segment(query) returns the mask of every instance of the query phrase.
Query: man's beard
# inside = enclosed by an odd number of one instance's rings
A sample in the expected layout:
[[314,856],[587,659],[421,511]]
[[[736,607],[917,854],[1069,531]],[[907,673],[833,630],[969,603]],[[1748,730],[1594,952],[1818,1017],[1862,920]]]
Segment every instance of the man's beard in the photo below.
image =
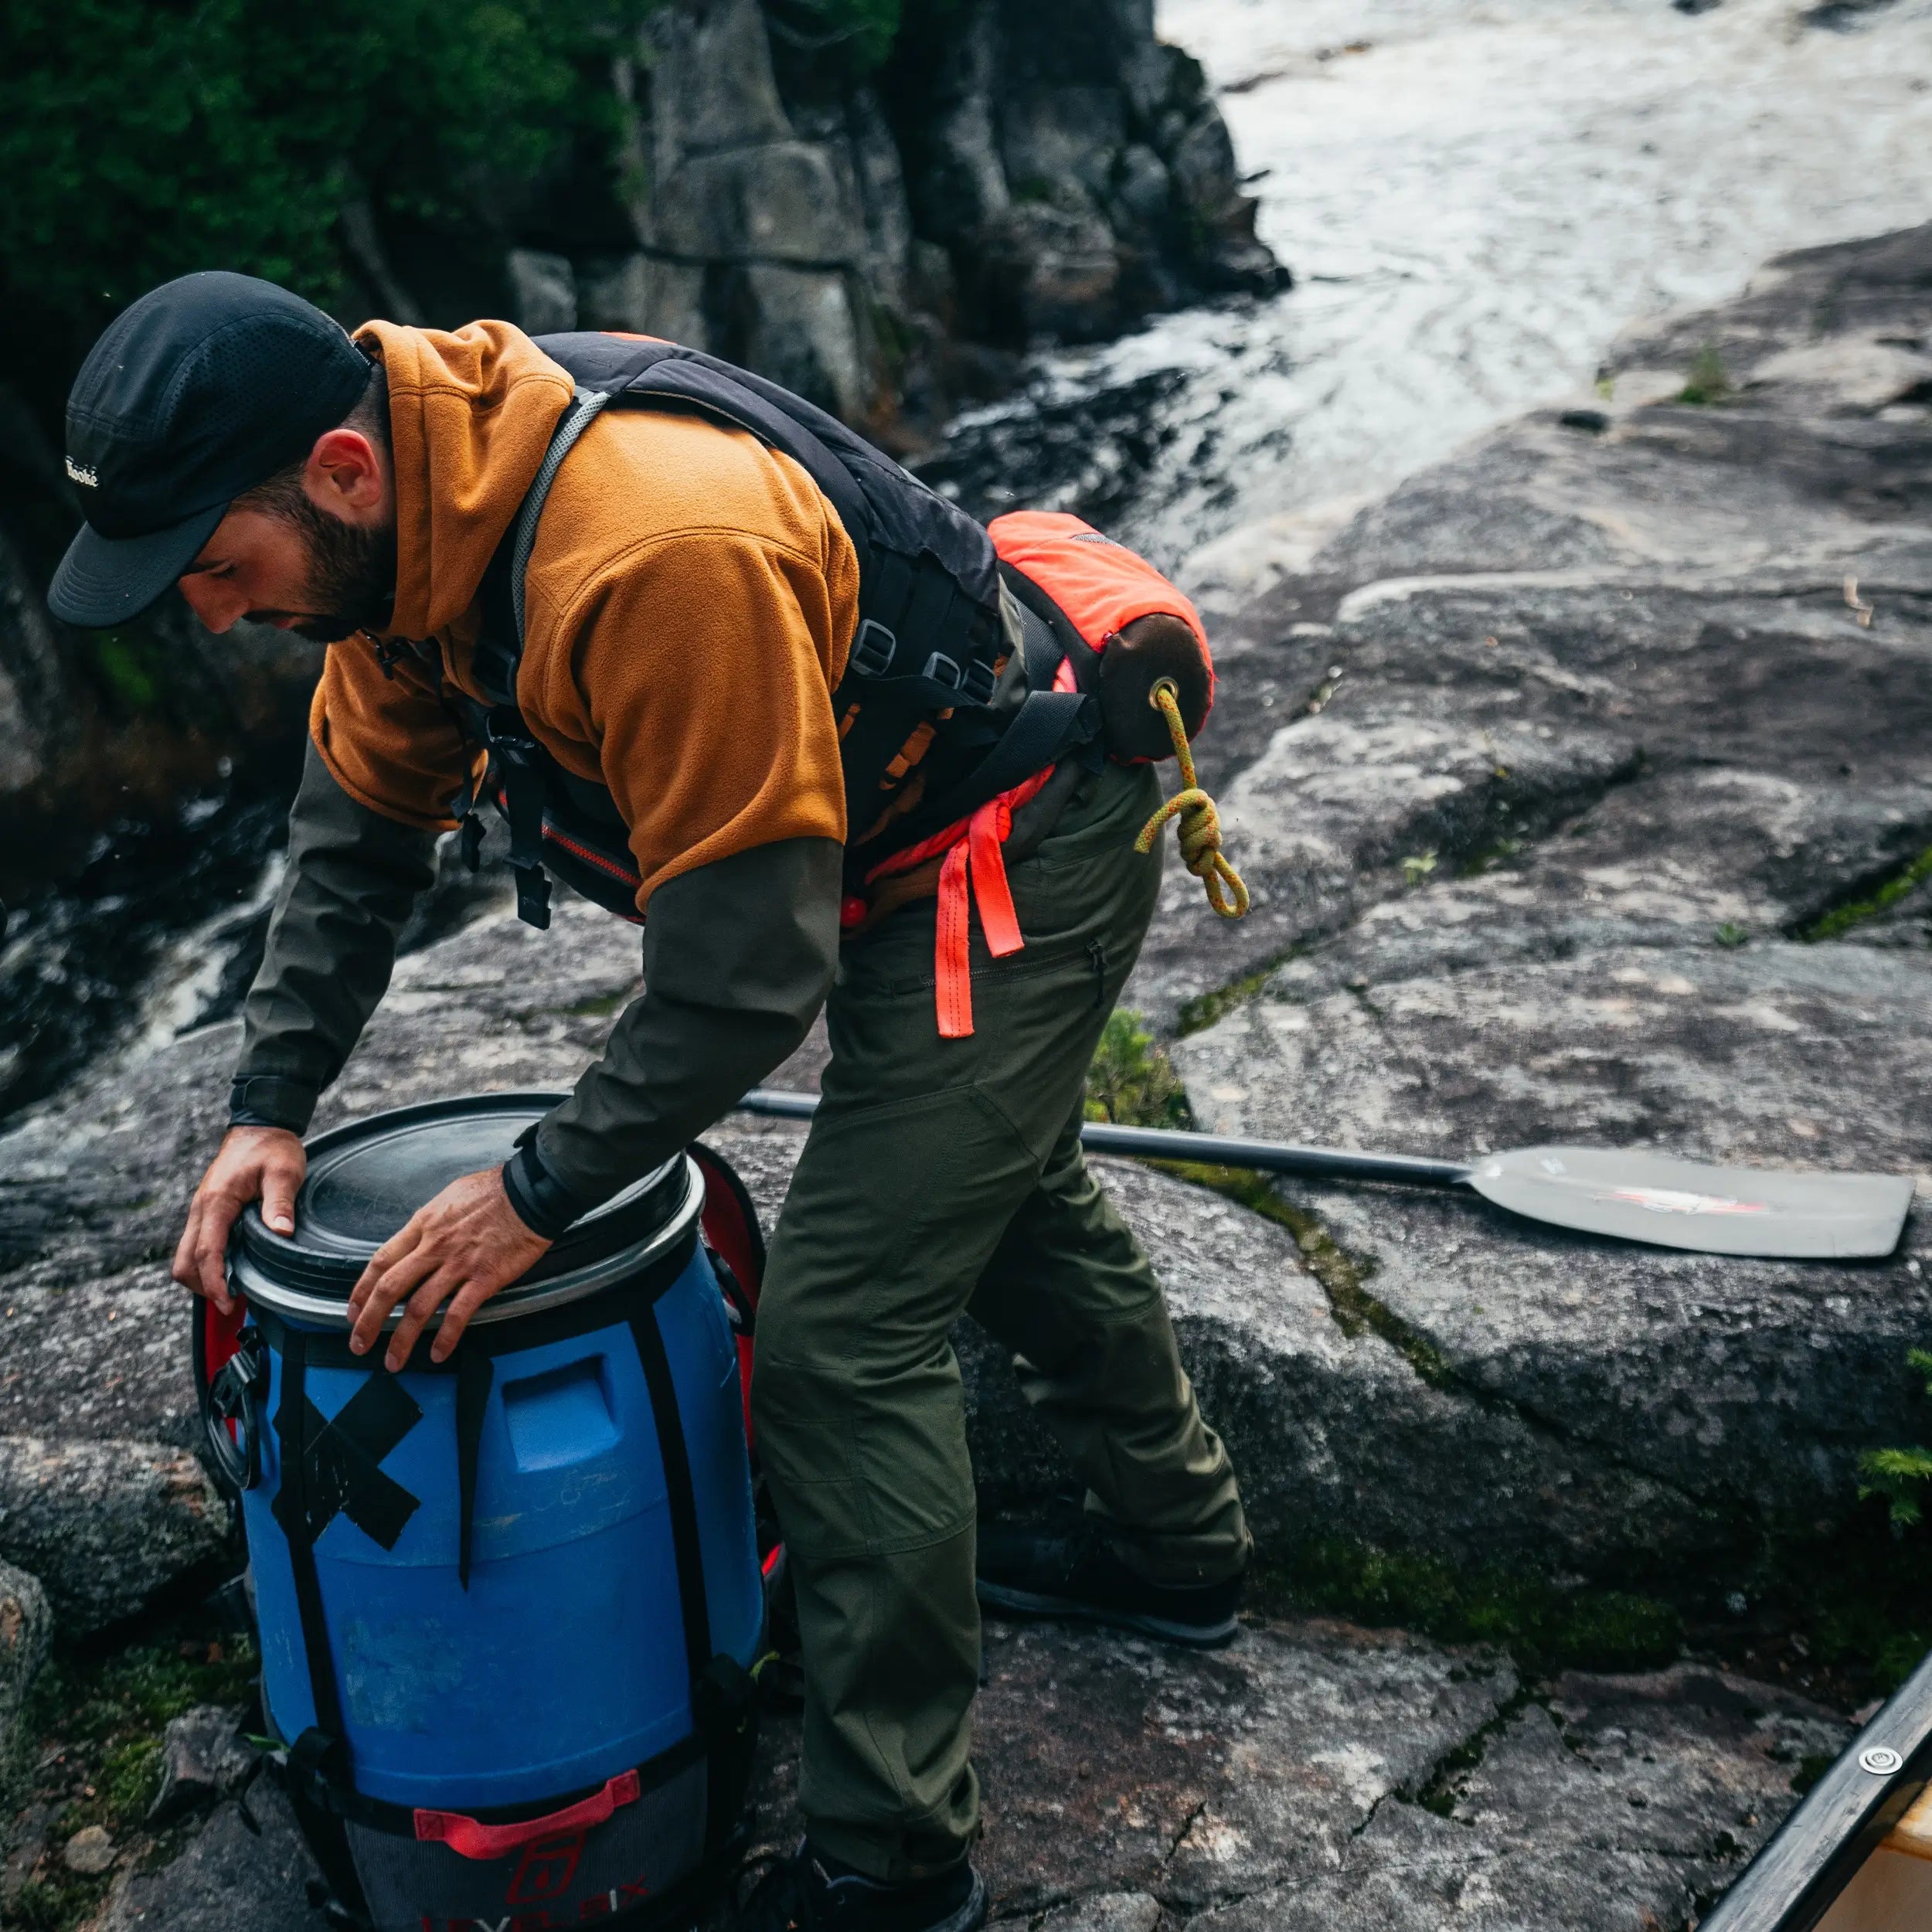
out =
[[[322,644],[337,642],[365,629],[376,631],[386,623],[394,605],[397,576],[397,539],[393,519],[376,529],[359,526],[328,515],[298,490],[277,507],[303,535],[308,555],[308,573],[301,595],[305,613],[286,627],[298,635]],[[279,613],[250,613],[273,618]]]

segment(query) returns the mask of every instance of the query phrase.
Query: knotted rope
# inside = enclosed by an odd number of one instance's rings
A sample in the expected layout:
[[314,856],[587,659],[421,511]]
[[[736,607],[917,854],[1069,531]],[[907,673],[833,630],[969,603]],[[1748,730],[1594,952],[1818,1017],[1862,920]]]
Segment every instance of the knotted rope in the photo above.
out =
[[1210,905],[1220,917],[1236,920],[1247,914],[1250,903],[1248,890],[1221,849],[1221,832],[1215,801],[1199,786],[1173,680],[1163,678],[1155,682],[1149,695],[1149,705],[1163,713],[1178,760],[1184,786],[1150,818],[1135,840],[1134,849],[1143,855],[1151,851],[1161,827],[1170,818],[1179,817],[1178,836],[1182,855],[1189,872],[1202,880]]

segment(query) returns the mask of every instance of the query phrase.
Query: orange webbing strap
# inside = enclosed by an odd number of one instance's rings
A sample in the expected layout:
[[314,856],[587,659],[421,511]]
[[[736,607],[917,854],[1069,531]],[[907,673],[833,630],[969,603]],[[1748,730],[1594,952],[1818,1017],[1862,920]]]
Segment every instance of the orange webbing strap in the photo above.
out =
[[935,968],[938,1032],[943,1039],[970,1037],[974,1031],[970,976],[970,901],[976,893],[988,950],[995,958],[1009,956],[1024,947],[1001,849],[1011,829],[1011,808],[1005,797],[988,801],[972,815],[966,837],[948,849],[942,867],[937,896]]
[[1223,918],[1243,917],[1250,903],[1247,888],[1221,850],[1221,832],[1214,801],[1199,786],[1174,683],[1164,677],[1155,682],[1149,695],[1149,703],[1165,717],[1184,786],[1151,818],[1135,841],[1134,850],[1144,854],[1151,851],[1161,826],[1172,818],[1179,817],[1178,837],[1183,859],[1190,872],[1202,879],[1212,908]]
[[942,1039],[968,1037],[973,1032],[970,978],[970,917],[967,842],[962,840],[948,850],[943,864],[937,895],[935,962],[937,1026]]

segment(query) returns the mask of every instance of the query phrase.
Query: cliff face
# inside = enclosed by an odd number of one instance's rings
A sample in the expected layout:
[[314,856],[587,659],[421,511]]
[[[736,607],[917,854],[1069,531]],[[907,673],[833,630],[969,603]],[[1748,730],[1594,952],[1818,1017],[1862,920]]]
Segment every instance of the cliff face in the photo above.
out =
[[[467,227],[412,228],[352,204],[341,219],[345,322],[374,313],[444,325],[504,313],[535,334],[580,327],[634,330],[688,342],[770,375],[907,454],[963,399],[1003,388],[1029,342],[1108,334],[1152,310],[1222,290],[1269,290],[1286,278],[1253,236],[1253,203],[1241,193],[1228,134],[1192,59],[1155,41],[1151,0],[1071,0],[1052,9],[975,0],[908,26],[889,63],[860,85],[835,49],[807,45],[753,0],[672,0],[611,63],[622,138],[618,158],[582,154],[554,180],[532,189],[453,183],[470,211]],[[18,836],[0,859],[0,895],[72,866],[95,827],[211,784],[228,755],[291,740],[315,670],[315,653],[269,632],[209,643],[179,611],[102,640],[67,633],[48,617],[39,590],[75,515],[57,454],[19,398],[0,384],[0,815]]]
[[1286,278],[1253,233],[1254,202],[1242,194],[1230,136],[1193,60],[1155,39],[1151,0],[1079,0],[1050,9],[984,0],[906,29],[890,63],[868,84],[855,85],[821,51],[801,46],[753,0],[688,0],[658,14],[614,72],[629,116],[631,160],[622,196],[634,247],[512,251],[506,274],[518,319],[530,328],[621,328],[672,336],[750,365],[904,447],[959,396],[998,387],[1029,342],[1106,335],[1156,309],[1224,290],[1270,291]]

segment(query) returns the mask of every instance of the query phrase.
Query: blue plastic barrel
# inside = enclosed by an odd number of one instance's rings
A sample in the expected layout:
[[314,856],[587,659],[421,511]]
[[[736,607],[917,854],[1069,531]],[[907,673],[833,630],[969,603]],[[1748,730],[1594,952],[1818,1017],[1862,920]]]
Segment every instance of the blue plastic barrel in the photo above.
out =
[[251,1212],[230,1257],[255,1335],[228,1382],[226,1459],[240,1467],[269,1722],[288,1745],[321,1739],[314,1755],[355,1806],[444,1814],[532,1806],[597,1788],[688,1743],[697,1726],[693,1675],[708,1658],[751,1667],[761,1638],[763,1604],[736,1352],[723,1301],[696,1230],[703,1184],[682,1156],[572,1228],[531,1275],[485,1306],[447,1367],[430,1367],[426,1337],[400,1376],[346,1352],[346,1297],[369,1254],[451,1179],[500,1162],[554,1097],[509,1094],[403,1110],[358,1122],[313,1141],[294,1236],[277,1236]]

